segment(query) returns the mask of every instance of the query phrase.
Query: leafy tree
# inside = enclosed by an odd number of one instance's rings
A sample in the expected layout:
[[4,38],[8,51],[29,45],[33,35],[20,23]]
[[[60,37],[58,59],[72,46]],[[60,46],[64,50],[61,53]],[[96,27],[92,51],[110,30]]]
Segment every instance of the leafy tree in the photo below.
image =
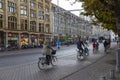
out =
[[81,13],[87,16],[94,16],[95,18],[93,21],[93,23],[102,23],[102,25],[105,29],[106,28],[110,30],[114,30],[113,31],[118,34],[119,38],[119,42],[120,40],[120,0],[74,0],[80,2],[84,3],[82,5],[83,9],[84,7],[85,12]]

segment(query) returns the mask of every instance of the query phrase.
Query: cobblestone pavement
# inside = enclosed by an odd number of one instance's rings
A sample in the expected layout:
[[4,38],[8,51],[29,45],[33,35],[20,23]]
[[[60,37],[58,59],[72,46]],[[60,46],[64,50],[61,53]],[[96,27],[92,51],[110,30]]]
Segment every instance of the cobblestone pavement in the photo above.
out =
[[[89,56],[86,60],[83,61],[79,61],[76,59],[76,55],[70,55],[66,57],[61,57],[63,58],[58,59],[58,64],[51,68],[50,66],[48,69],[44,70],[39,70],[37,66],[37,61],[30,63],[19,65],[17,65],[9,67],[0,68],[0,80],[99,80],[100,76],[106,76],[107,78],[107,80],[112,80],[110,79],[109,78],[109,73],[110,69],[114,68],[115,66],[115,64],[108,63],[110,62],[108,61],[115,60],[115,49],[117,48],[113,48],[109,50],[109,54],[106,54],[101,52],[101,51],[96,54],[91,54],[90,57],[94,57],[94,56],[97,58],[90,60]],[[120,74],[117,74],[116,79],[116,80],[120,80]],[[20,52],[22,52],[21,50]],[[102,57],[101,55],[102,54]]]

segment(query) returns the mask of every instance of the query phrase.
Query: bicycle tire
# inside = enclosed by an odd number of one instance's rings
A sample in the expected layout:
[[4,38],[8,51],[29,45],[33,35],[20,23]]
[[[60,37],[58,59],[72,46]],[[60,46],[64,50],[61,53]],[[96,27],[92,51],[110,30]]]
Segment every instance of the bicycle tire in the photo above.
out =
[[53,65],[53,66],[57,64],[57,57],[56,56],[52,56],[51,64]]
[[47,69],[46,68],[47,64],[45,62],[45,58],[39,58],[38,64],[38,68],[41,70]]
[[83,53],[78,52],[77,55],[77,59],[79,60],[83,60],[85,57]]

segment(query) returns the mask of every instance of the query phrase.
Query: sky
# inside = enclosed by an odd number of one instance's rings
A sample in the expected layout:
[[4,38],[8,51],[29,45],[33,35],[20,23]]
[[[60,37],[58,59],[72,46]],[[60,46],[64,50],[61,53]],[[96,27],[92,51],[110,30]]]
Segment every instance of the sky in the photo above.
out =
[[[76,3],[72,5],[72,2],[73,4],[74,0],[69,0],[71,1],[65,0],[52,0],[52,3],[57,4],[55,5],[59,4],[59,6],[66,10],[73,10],[78,9],[82,9],[81,4],[83,3],[77,2]],[[78,16],[79,16],[79,13],[81,12],[77,11],[72,11],[72,13]],[[60,2],[57,2],[58,1]]]

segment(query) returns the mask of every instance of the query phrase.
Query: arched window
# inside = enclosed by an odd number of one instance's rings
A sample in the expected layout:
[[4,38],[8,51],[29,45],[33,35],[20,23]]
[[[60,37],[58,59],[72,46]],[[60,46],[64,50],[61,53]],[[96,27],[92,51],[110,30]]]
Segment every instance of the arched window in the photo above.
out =
[[39,32],[42,32],[43,34],[44,30],[44,23],[39,23]]
[[21,19],[20,23],[21,23],[20,27],[21,25],[21,30],[27,31],[28,27],[28,20]]
[[0,14],[0,28],[3,28],[3,15]]
[[13,30],[17,30],[17,18],[15,17],[11,16],[9,17],[8,18],[8,29]]
[[31,32],[35,32],[36,30],[36,22],[34,21],[30,21],[30,30]]

